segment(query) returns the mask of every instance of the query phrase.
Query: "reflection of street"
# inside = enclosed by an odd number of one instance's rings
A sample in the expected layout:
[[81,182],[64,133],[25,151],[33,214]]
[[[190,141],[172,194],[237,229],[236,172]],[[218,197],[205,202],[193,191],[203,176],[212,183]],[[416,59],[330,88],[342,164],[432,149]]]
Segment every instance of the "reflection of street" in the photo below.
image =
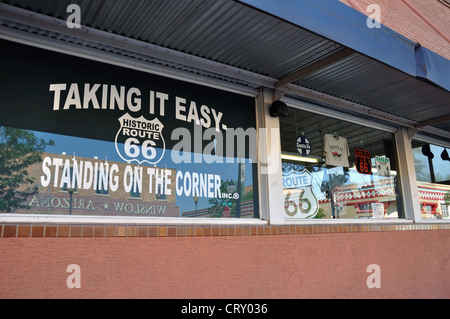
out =
[[[182,217],[226,217],[223,214],[224,207],[228,206],[215,206],[217,207],[199,209],[196,211],[190,211],[182,212]],[[253,200],[247,200],[242,202],[240,212],[240,218],[253,218],[254,209]],[[235,205],[230,208],[230,211],[235,208]],[[235,216],[230,216],[233,217]]]

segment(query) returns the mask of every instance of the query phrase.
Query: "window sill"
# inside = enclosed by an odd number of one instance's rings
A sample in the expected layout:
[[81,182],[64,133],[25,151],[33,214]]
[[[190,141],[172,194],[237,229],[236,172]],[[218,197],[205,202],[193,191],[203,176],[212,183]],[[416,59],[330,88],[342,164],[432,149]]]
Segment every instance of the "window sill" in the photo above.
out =
[[267,221],[259,219],[241,218],[197,218],[175,217],[150,217],[106,216],[72,215],[56,215],[34,214],[0,214],[0,223],[37,223],[76,224],[117,224],[164,225],[268,225]]
[[299,219],[293,220],[285,220],[285,225],[340,225],[345,224],[345,225],[378,224],[412,224],[413,221],[405,219]]
[[312,235],[402,231],[425,231],[450,230],[450,223],[435,223],[431,222],[419,223],[413,223],[407,220],[390,220],[383,223],[350,223],[344,219],[336,223],[331,221],[327,224],[310,221],[301,224],[279,225],[268,225],[267,221],[256,219],[201,219],[173,218],[148,218],[112,217],[74,216],[23,215],[3,214],[0,219],[0,237],[4,238],[19,237],[112,237],[178,237],[235,236],[300,235],[307,234]]

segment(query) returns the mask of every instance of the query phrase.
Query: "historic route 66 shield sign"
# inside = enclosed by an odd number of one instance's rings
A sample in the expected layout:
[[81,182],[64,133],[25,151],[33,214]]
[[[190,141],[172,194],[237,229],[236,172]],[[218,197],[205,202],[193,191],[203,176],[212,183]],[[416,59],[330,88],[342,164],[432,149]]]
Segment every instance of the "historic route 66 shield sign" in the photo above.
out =
[[368,150],[364,150],[357,148],[354,151],[356,157],[355,164],[357,171],[362,174],[371,174],[371,160],[370,153]]
[[146,163],[151,164],[155,164],[159,162],[163,156],[165,151],[165,142],[162,133],[163,125],[157,117],[150,121],[142,116],[138,118],[134,118],[127,113],[119,118],[120,128],[116,135],[115,142],[116,151],[121,158],[125,161],[131,163],[135,162],[141,164]]
[[308,170],[305,169],[300,172],[292,171],[283,174],[283,185],[285,197],[284,200],[285,218],[312,218],[319,212],[319,204],[314,190],[316,190],[320,188],[317,181]]

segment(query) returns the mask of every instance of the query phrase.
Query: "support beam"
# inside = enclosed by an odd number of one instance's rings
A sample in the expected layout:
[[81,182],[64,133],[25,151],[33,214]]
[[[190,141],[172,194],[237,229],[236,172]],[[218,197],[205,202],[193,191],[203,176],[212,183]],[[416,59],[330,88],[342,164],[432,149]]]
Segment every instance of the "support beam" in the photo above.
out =
[[278,88],[282,87],[299,79],[319,70],[329,65],[337,62],[355,53],[352,49],[345,48],[341,50],[318,61],[298,70],[290,75],[278,81],[275,86]]
[[275,89],[273,92],[273,101],[280,100],[282,99],[285,93],[285,90],[283,90]]
[[450,113],[449,115],[443,116],[425,121],[419,123],[414,126],[417,128],[421,128],[426,126],[433,125],[450,121]]

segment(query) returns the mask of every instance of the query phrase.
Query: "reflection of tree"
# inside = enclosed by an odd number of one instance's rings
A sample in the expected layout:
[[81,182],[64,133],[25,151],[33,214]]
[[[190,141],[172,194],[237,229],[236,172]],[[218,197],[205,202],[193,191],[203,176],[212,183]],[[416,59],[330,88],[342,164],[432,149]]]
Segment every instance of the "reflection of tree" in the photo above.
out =
[[435,171],[435,181],[438,182],[446,181],[450,180],[450,177],[447,172],[442,172],[444,173],[438,172]]
[[320,207],[317,213],[313,218],[318,219],[324,218],[326,216],[323,212],[323,209],[321,208]]
[[283,173],[288,173],[291,171],[301,172],[305,167],[304,165],[297,163],[295,163],[283,161],[282,164],[282,169]]
[[431,181],[430,172],[428,161],[428,159],[424,156],[423,156],[421,152],[421,148],[414,148],[413,151],[414,162],[416,174],[416,179],[419,181],[429,182]]
[[447,192],[444,197],[444,200],[446,205],[450,205],[450,191],[447,191]]
[[41,156],[47,145],[54,145],[53,139],[47,142],[42,139],[38,139],[33,132],[21,129],[6,127],[0,127],[0,211],[12,212],[19,208],[23,208],[27,207],[23,203],[29,196],[37,193],[38,188],[34,179],[28,176],[27,168],[41,161]]

